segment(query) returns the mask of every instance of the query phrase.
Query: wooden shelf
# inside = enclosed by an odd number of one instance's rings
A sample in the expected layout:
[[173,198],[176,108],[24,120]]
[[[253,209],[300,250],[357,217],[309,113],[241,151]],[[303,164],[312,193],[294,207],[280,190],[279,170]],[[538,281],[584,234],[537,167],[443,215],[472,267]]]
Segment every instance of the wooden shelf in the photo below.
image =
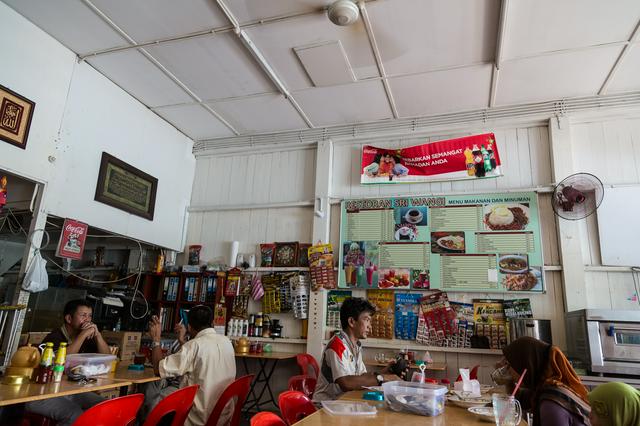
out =
[[309,267],[255,267],[253,268],[248,268],[243,272],[279,272],[300,271],[309,271]]
[[249,341],[254,341],[268,343],[279,343],[298,344],[302,344],[307,345],[307,339],[285,338],[276,338],[254,337],[248,337]]
[[[451,347],[435,347],[422,345],[418,344],[414,341],[392,340],[372,339],[366,339],[361,341],[364,348],[392,349],[399,350],[405,348],[411,350],[435,352],[461,353],[485,355],[494,355],[498,356],[503,355],[502,350],[496,349],[455,348]],[[324,340],[322,344],[327,344],[329,340]]]

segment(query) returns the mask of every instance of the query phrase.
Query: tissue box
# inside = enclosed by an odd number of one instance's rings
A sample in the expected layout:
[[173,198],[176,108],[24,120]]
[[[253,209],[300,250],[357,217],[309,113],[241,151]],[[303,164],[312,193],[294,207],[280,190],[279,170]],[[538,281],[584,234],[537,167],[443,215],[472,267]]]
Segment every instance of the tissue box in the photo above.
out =
[[481,397],[480,385],[479,381],[474,379],[475,380],[462,381],[458,381],[454,383],[454,390],[457,391],[468,393],[470,397]]

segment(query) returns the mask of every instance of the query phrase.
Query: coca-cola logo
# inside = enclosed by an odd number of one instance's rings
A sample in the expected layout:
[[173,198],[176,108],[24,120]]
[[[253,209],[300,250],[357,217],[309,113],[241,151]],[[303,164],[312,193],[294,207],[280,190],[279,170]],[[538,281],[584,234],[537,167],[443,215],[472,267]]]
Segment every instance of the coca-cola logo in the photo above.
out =
[[85,229],[81,226],[76,226],[68,223],[65,229],[66,232],[80,234],[80,235],[84,234]]
[[364,154],[376,154],[378,153],[377,149],[375,149],[365,148],[364,150]]

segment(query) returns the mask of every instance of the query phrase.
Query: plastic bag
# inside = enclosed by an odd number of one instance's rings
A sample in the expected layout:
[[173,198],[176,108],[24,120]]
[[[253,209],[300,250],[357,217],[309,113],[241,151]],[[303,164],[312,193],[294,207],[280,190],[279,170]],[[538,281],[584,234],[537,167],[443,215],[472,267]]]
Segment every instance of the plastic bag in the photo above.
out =
[[34,254],[30,264],[26,272],[22,285],[23,290],[33,293],[44,291],[48,289],[48,277],[46,269],[46,260],[42,258],[41,253],[37,250]]

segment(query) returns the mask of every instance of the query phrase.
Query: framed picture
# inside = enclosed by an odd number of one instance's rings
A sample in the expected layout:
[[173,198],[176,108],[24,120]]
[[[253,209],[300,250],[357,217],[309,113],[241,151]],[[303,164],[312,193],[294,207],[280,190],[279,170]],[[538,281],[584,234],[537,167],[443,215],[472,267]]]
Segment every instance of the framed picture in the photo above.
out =
[[103,151],[100,167],[96,191],[94,199],[111,206],[145,218],[149,220],[153,220],[158,179],[126,163]]
[[284,243],[280,242],[276,242],[274,255],[273,266],[278,267],[293,267],[297,266],[298,254],[298,242],[288,242]]
[[35,103],[3,86],[0,84],[0,139],[25,150],[34,109]]

